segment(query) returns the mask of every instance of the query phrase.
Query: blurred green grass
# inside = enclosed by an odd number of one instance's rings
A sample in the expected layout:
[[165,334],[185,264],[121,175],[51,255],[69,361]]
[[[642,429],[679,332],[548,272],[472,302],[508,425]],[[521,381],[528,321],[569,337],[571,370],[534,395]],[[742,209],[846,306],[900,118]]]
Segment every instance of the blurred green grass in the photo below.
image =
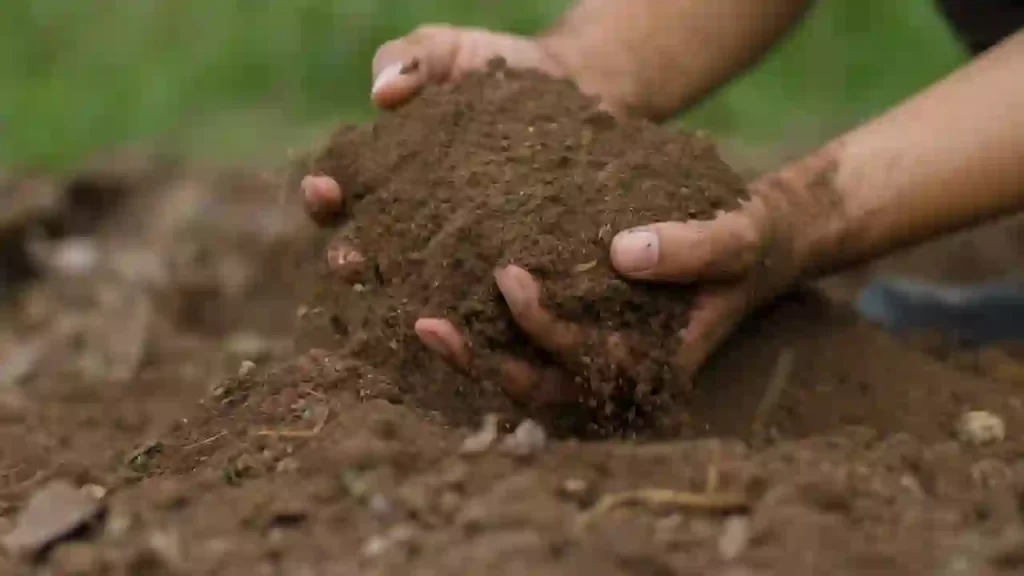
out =
[[[428,21],[445,21],[530,33],[555,20],[569,2],[546,0],[404,0],[6,0],[0,30],[0,163],[57,169],[76,163],[95,151],[129,142],[159,142],[216,161],[280,155],[290,146],[307,144],[333,122],[369,119],[370,62],[377,45]],[[880,111],[956,67],[966,56],[929,0],[823,0],[799,30],[754,71],[723,90],[682,119],[685,124],[754,148],[791,148],[809,145]]]

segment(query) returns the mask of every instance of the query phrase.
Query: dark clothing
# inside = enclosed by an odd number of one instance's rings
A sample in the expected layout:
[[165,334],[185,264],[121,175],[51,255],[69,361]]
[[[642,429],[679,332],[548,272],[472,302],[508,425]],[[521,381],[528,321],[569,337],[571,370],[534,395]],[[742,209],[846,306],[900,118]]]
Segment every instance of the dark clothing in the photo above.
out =
[[939,7],[952,25],[961,39],[975,55],[992,47],[1024,26],[1024,0],[938,0]]

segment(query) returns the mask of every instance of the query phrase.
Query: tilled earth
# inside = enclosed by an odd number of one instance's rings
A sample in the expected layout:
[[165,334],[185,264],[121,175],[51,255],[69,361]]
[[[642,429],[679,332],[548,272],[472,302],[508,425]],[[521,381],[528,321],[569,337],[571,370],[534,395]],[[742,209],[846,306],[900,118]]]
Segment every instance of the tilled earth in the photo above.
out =
[[[935,340],[899,341],[858,320],[848,308],[812,288],[792,295],[752,319],[700,376],[689,408],[698,433],[670,440],[594,442],[552,438],[536,425],[483,415],[466,427],[409,399],[394,375],[333,349],[297,350],[292,339],[324,243],[276,176],[155,161],[118,157],[68,178],[8,176],[2,199],[37,197],[1,224],[5,266],[0,370],[0,574],[625,574],[631,575],[1018,574],[1024,571],[1024,404],[1024,350],[1012,345],[967,351]],[[1024,255],[1019,231],[974,248],[1009,271]],[[964,252],[931,249],[902,257],[904,262],[962,257]],[[855,275],[833,281],[832,294],[859,281]]]

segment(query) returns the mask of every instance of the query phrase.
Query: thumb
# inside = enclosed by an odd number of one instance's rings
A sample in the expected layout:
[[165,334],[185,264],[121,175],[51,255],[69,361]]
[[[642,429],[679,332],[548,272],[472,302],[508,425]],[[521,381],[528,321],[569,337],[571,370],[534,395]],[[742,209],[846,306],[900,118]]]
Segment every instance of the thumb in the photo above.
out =
[[382,108],[389,109],[402,105],[418,93],[421,88],[429,82],[442,81],[450,76],[461,35],[460,29],[446,25],[424,25],[406,36],[385,43],[378,50],[374,58],[372,67],[374,80],[371,95],[374,104]]
[[698,280],[724,280],[736,278],[749,270],[758,256],[759,234],[752,220],[742,212],[726,213],[711,221],[664,222],[627,230],[619,233],[613,240],[611,246],[611,260],[614,267],[620,274],[632,279],[683,282]]

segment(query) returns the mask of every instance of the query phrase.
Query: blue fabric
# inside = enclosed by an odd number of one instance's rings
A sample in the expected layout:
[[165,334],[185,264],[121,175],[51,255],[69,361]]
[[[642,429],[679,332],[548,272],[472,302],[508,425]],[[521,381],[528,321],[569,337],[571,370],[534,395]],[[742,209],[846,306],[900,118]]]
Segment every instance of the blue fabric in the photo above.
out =
[[900,278],[884,278],[877,280],[862,291],[855,304],[860,314],[896,333],[928,329],[935,330],[966,344],[984,344],[1002,341],[1024,341],[1024,279],[1016,278],[973,286],[960,286],[935,284]]

